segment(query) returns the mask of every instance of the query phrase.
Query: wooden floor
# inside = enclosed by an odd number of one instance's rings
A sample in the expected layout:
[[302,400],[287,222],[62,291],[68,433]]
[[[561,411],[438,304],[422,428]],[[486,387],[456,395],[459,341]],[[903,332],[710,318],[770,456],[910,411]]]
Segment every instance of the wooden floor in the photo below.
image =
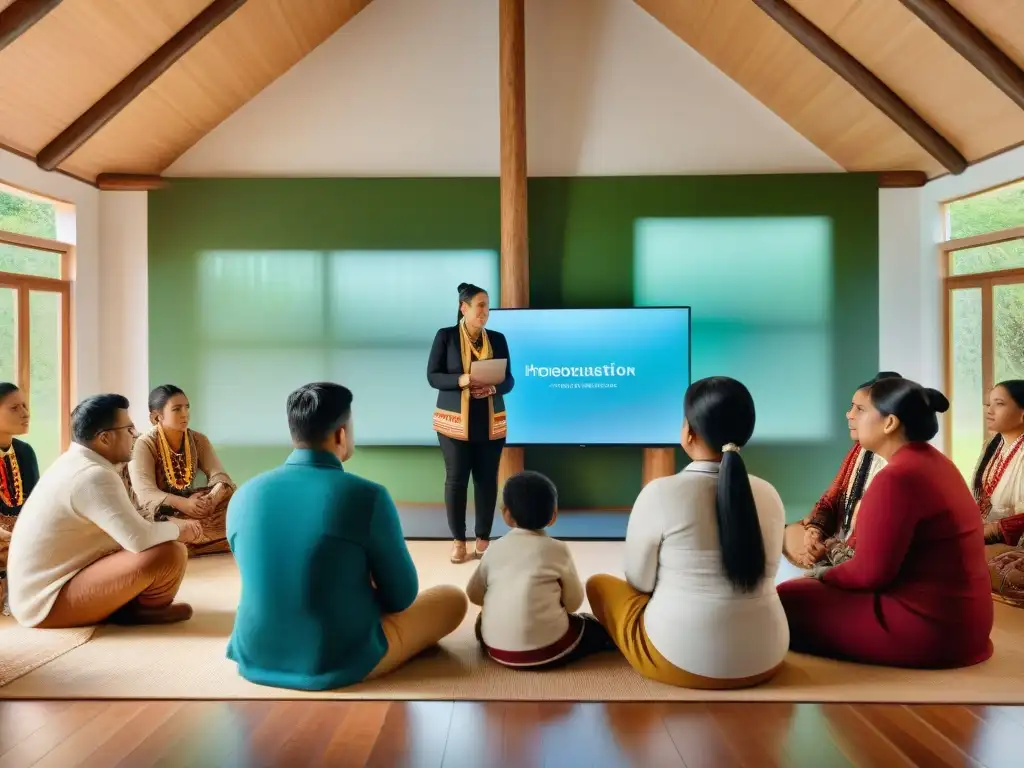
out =
[[0,768],[91,766],[364,766],[523,766],[622,766],[710,768],[721,766],[828,768],[835,766],[985,766],[995,768],[1024,765],[1024,707],[900,706],[896,705],[567,703],[385,702],[182,702],[178,701],[54,702],[0,702]]

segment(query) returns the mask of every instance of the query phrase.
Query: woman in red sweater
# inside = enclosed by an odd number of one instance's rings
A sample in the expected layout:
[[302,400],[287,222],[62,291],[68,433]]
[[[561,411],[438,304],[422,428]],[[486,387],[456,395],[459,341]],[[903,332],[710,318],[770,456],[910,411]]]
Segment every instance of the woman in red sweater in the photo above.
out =
[[856,553],[852,559],[834,567],[815,568],[810,577],[781,583],[777,588],[789,621],[792,650],[864,663],[915,668],[947,668],[971,665],[988,659],[992,652],[993,609],[981,521],[974,498],[953,462],[927,443],[938,431],[937,413],[945,412],[950,404],[942,394],[905,379],[885,379],[872,384],[869,401],[858,408],[856,419],[859,444],[888,461],[863,496],[858,516]]

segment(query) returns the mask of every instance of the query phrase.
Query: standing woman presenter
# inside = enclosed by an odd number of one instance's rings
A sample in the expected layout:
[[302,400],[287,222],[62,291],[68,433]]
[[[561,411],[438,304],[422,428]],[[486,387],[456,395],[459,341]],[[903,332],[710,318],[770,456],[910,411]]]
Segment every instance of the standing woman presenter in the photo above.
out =
[[[484,330],[489,314],[489,298],[485,289],[463,282],[458,288],[459,304],[457,325],[437,330],[430,352],[427,367],[428,382],[438,393],[433,419],[446,467],[445,500],[448,523],[454,542],[451,558],[452,563],[461,563],[482,555],[488,546],[497,498],[498,469],[506,435],[506,416],[503,398],[514,386],[507,342],[503,334]],[[496,385],[473,380],[470,372],[474,360],[506,359],[505,379]],[[466,513],[468,480],[472,474],[475,491],[475,554],[467,552]]]

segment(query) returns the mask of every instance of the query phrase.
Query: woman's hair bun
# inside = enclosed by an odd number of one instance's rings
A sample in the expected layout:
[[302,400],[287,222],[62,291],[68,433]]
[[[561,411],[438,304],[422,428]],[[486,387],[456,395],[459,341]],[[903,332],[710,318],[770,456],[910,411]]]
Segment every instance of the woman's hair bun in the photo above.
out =
[[461,293],[469,287],[468,283],[463,282],[458,285],[457,292]]
[[927,403],[936,413],[945,413],[950,408],[950,403],[944,394],[937,390],[932,388],[924,388],[924,392]]

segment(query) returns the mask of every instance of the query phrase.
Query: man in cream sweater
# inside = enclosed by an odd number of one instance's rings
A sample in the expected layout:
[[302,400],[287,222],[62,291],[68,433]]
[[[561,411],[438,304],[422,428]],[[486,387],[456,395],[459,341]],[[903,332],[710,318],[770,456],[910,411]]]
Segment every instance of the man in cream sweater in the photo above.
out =
[[181,542],[193,541],[200,531],[192,520],[152,522],[142,517],[131,503],[116,467],[130,459],[136,431],[128,413],[129,400],[114,393],[84,399],[71,414],[72,445],[43,475],[23,509],[11,540],[8,567],[11,612],[22,626],[48,628],[85,626],[105,621],[134,624],[165,623],[187,620],[193,614],[190,605],[173,602],[185,572],[187,552]]

